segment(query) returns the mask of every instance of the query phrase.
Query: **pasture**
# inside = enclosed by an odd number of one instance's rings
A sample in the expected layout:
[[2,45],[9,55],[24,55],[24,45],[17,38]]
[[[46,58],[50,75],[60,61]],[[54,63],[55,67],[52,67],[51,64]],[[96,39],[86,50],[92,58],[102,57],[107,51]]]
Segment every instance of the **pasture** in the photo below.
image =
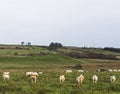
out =
[[[30,77],[26,77],[25,75],[25,71],[13,70],[11,70],[10,76],[10,80],[6,80],[4,81],[1,76],[0,79],[0,84],[1,94],[3,94],[3,92],[5,92],[4,94],[119,94],[120,92],[120,82],[119,77],[120,79],[120,73],[102,72],[93,72],[93,71],[81,73],[83,74],[85,78],[83,82],[80,86],[77,84],[76,77],[80,75],[81,74],[74,70],[74,72],[72,73],[67,74],[63,71],[65,70],[60,70],[54,69],[56,70],[50,70],[43,71],[43,74],[42,74],[37,77],[37,81],[36,83],[32,83]],[[98,82],[95,84],[93,84],[92,80],[92,76],[95,74],[98,75]],[[115,83],[110,83],[109,78],[111,75],[115,75],[117,79]],[[59,76],[62,74],[64,74],[66,79],[64,83],[60,83],[59,80]]]
[[[86,58],[79,59],[73,58],[63,55],[56,51],[52,51],[45,48],[32,46],[28,47],[16,46],[0,46],[0,94],[120,94],[120,72],[95,72],[95,69],[101,68],[105,68],[107,71],[109,68],[114,69],[120,69],[120,60],[109,60],[89,59],[84,59]],[[26,77],[25,73],[29,71],[42,72],[44,73],[40,75],[37,78],[36,84],[31,82],[31,78],[30,77]],[[2,73],[5,71],[9,71],[10,73],[10,79],[4,81],[2,77]],[[83,82],[80,86],[77,83],[76,78],[81,74],[83,74],[85,78]],[[81,64],[86,71],[82,73],[78,72],[76,68],[74,66],[77,64]],[[98,77],[98,82],[95,84],[93,84],[92,79],[92,77],[95,73]],[[114,83],[110,83],[109,78],[111,75],[115,75],[117,79]],[[65,75],[65,79],[64,83],[60,83],[59,80],[59,76],[61,75]],[[74,71],[71,73],[67,73],[66,75],[65,70],[67,69],[71,69]],[[114,52],[115,55],[119,56],[119,54]],[[97,51],[101,52],[101,49]],[[107,50],[106,53],[108,53],[108,52]],[[109,53],[113,53],[111,52],[109,52]]]

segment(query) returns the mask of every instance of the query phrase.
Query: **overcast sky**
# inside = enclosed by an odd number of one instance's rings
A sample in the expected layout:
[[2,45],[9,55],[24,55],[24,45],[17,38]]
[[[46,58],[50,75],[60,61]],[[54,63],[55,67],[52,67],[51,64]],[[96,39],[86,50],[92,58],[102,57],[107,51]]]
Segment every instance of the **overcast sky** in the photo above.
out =
[[35,45],[49,45],[50,42],[59,42],[67,46],[77,46],[84,47],[82,46],[93,47],[120,47],[120,0],[0,0],[0,44],[20,44],[22,40],[23,41],[26,42],[30,42]]

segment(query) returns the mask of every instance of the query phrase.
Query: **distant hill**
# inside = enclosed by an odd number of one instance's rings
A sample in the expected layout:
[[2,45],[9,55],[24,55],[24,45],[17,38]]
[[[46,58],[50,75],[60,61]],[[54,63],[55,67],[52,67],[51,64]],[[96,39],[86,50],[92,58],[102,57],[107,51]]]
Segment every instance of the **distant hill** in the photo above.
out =
[[82,48],[78,47],[70,47],[68,46],[56,49],[52,49],[52,50],[48,48],[50,47],[46,46],[29,46],[13,45],[0,45],[0,56],[18,57],[25,56],[35,56],[50,55],[61,54],[59,55],[63,56],[61,55],[70,57],[75,58],[79,58],[94,59],[102,59],[115,60],[119,59],[120,55],[120,53],[118,52],[116,52],[113,50],[108,49],[104,48],[105,49],[99,48],[90,48],[80,47]]
[[57,66],[62,66],[68,68],[70,68],[72,65],[72,68],[77,65],[82,64],[83,67],[87,69],[88,68],[92,69],[101,67],[104,68],[102,67],[108,68],[113,67],[117,68],[116,67],[120,68],[120,54],[119,52],[109,51],[104,49],[98,48],[89,48],[71,47],[64,47],[50,50],[48,46],[32,46],[34,45],[29,46],[13,45],[0,45],[0,68],[9,68],[16,69],[23,68],[40,68],[46,66],[44,67]]

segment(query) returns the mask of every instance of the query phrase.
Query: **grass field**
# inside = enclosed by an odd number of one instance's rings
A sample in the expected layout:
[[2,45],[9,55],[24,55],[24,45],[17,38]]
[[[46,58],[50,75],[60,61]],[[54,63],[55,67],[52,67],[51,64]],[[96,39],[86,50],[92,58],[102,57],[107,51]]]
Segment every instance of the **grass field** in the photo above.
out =
[[[34,46],[29,46],[31,47],[25,46],[5,45],[1,45],[0,48],[0,94],[120,94],[120,73],[118,72],[95,72],[95,69],[102,68],[107,69],[111,68],[112,69],[120,69],[120,60],[108,60],[90,59],[80,58],[82,59],[76,58],[72,58],[61,54],[55,51],[48,50],[47,48]],[[85,76],[85,79],[80,87],[77,83],[75,78],[81,74],[76,71],[78,70],[73,67],[77,64],[81,64],[83,67],[83,69],[89,71],[82,73]],[[103,51],[100,49],[77,49],[69,48],[67,49],[63,49],[61,50],[68,51],[75,50],[84,52],[85,51],[93,51],[97,53],[112,54],[119,56],[120,54],[118,53],[107,51]],[[36,71],[38,72],[42,70],[43,74],[38,76],[36,84],[32,83],[30,78],[25,76],[25,72],[27,72],[28,71]],[[6,81],[3,81],[2,76],[2,72],[4,72],[5,71],[10,71],[10,80]],[[99,77],[98,82],[99,83],[94,84],[92,83],[92,79],[91,79],[94,74],[95,74]],[[63,74],[67,78],[63,84],[59,83],[59,76]],[[110,83],[109,80],[110,75],[115,75],[117,79],[115,83]],[[74,73],[66,74],[65,72],[66,69],[72,69]]]
[[[102,73],[84,72],[83,74],[85,77],[85,79],[81,85],[79,87],[76,81],[76,77],[80,75],[80,73],[77,73],[75,70],[73,73],[69,74],[65,74],[63,70],[56,69],[48,71],[50,70],[44,71],[44,73],[43,74],[38,76],[36,85],[35,83],[31,83],[31,79],[30,78],[25,76],[25,71],[21,71],[15,70],[10,74],[11,77],[9,81],[3,81],[1,77],[0,80],[1,80],[0,87],[2,92],[1,93],[4,92],[6,92],[6,94],[119,94],[120,92],[120,80],[118,79],[116,81],[115,83],[110,83],[109,80],[109,76],[114,74],[117,78],[118,78],[120,78],[120,77],[119,73],[107,73],[109,72]],[[99,78],[98,82],[95,84],[92,83],[92,79],[91,78],[93,74],[97,74]],[[66,78],[65,82],[63,83],[59,83],[59,76],[62,74],[64,74]]]

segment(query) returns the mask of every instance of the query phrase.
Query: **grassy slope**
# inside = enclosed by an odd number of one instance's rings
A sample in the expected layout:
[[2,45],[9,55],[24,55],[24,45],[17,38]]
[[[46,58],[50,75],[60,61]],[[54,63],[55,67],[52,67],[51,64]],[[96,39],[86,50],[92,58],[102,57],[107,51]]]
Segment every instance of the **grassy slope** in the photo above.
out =
[[[55,51],[51,51],[47,49],[42,47],[32,46],[27,46],[11,45],[0,45],[0,48],[4,48],[5,49],[0,49],[0,68],[3,69],[25,69],[38,68],[36,69],[50,67],[58,66],[56,67],[67,66],[74,66],[76,64],[80,63],[84,65],[86,64],[103,63],[119,63],[120,61],[118,60],[107,60],[91,59],[77,59],[69,57],[62,55]],[[68,47],[64,49],[60,49],[60,50],[65,51],[71,51],[75,50],[73,51],[86,52],[92,52],[108,54],[113,54],[117,56],[120,56],[120,53],[117,53],[109,51],[104,51],[100,49],[86,49],[74,48]],[[49,54],[47,55],[31,56],[26,56],[29,54],[37,54],[41,52]],[[21,49],[16,49],[16,47],[23,48]],[[26,55],[24,56],[21,55]],[[17,52],[17,56],[16,54]]]

